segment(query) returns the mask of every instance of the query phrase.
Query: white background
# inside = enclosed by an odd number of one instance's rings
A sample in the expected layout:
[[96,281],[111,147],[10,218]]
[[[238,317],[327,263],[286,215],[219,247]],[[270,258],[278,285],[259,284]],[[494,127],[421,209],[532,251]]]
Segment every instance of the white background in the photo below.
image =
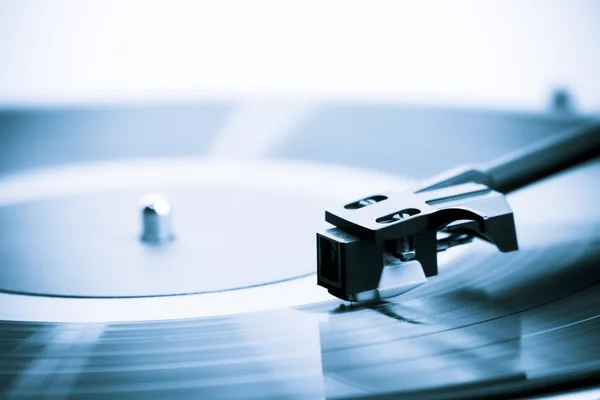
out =
[[287,97],[344,100],[378,100],[509,108],[541,109],[547,105],[549,92],[555,87],[569,87],[580,110],[600,113],[600,1],[587,0],[435,1],[193,1],[20,1],[0,0],[0,105],[56,104],[78,102],[117,102],[139,100]]

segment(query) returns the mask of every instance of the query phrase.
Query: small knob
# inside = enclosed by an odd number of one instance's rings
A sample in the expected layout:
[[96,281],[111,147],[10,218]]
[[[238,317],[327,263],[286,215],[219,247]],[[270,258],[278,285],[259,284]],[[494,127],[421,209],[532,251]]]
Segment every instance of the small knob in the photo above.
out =
[[173,239],[171,220],[171,206],[163,196],[159,194],[150,194],[145,196],[140,200],[142,219],[142,231],[141,240],[145,242],[156,243],[164,243]]

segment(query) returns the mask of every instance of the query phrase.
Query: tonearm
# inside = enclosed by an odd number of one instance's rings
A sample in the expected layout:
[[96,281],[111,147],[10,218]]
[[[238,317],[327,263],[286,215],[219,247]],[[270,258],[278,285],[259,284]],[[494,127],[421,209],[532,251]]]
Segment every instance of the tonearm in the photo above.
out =
[[325,220],[335,226],[317,234],[317,264],[318,283],[339,299],[358,302],[376,300],[396,296],[423,284],[427,278],[438,274],[437,253],[450,247],[467,243],[476,237],[494,244],[502,253],[519,250],[513,214],[505,195],[560,171],[600,155],[600,123],[594,121],[547,139],[483,165],[457,168],[434,178],[407,192],[373,194],[339,207],[326,210]]

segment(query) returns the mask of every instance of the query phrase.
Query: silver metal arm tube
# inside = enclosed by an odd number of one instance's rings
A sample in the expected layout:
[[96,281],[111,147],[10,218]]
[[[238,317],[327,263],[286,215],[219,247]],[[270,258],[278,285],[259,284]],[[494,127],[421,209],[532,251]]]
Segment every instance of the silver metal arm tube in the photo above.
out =
[[600,155],[600,121],[593,121],[568,130],[501,157],[486,164],[454,170],[437,177],[421,186],[416,192],[421,192],[471,182],[481,183],[501,193],[508,193],[538,181],[548,176],[596,157]]

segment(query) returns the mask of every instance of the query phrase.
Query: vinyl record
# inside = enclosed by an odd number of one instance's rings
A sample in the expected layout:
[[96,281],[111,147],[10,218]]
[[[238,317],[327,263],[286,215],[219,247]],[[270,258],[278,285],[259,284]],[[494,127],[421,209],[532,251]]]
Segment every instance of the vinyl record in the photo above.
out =
[[[440,273],[409,293],[377,303],[354,304],[336,299],[316,285],[314,233],[323,223],[322,209],[373,192],[405,189],[417,176],[380,171],[328,161],[276,159],[256,160],[176,157],[146,160],[108,160],[11,172],[0,177],[0,388],[3,398],[194,398],[229,399],[384,397],[405,398],[500,398],[549,393],[588,386],[600,379],[600,264],[599,161],[591,162],[507,196],[515,214],[520,250],[504,254],[480,240],[439,253]],[[138,198],[148,191],[161,191],[173,207],[173,241],[161,247],[140,241]]]

